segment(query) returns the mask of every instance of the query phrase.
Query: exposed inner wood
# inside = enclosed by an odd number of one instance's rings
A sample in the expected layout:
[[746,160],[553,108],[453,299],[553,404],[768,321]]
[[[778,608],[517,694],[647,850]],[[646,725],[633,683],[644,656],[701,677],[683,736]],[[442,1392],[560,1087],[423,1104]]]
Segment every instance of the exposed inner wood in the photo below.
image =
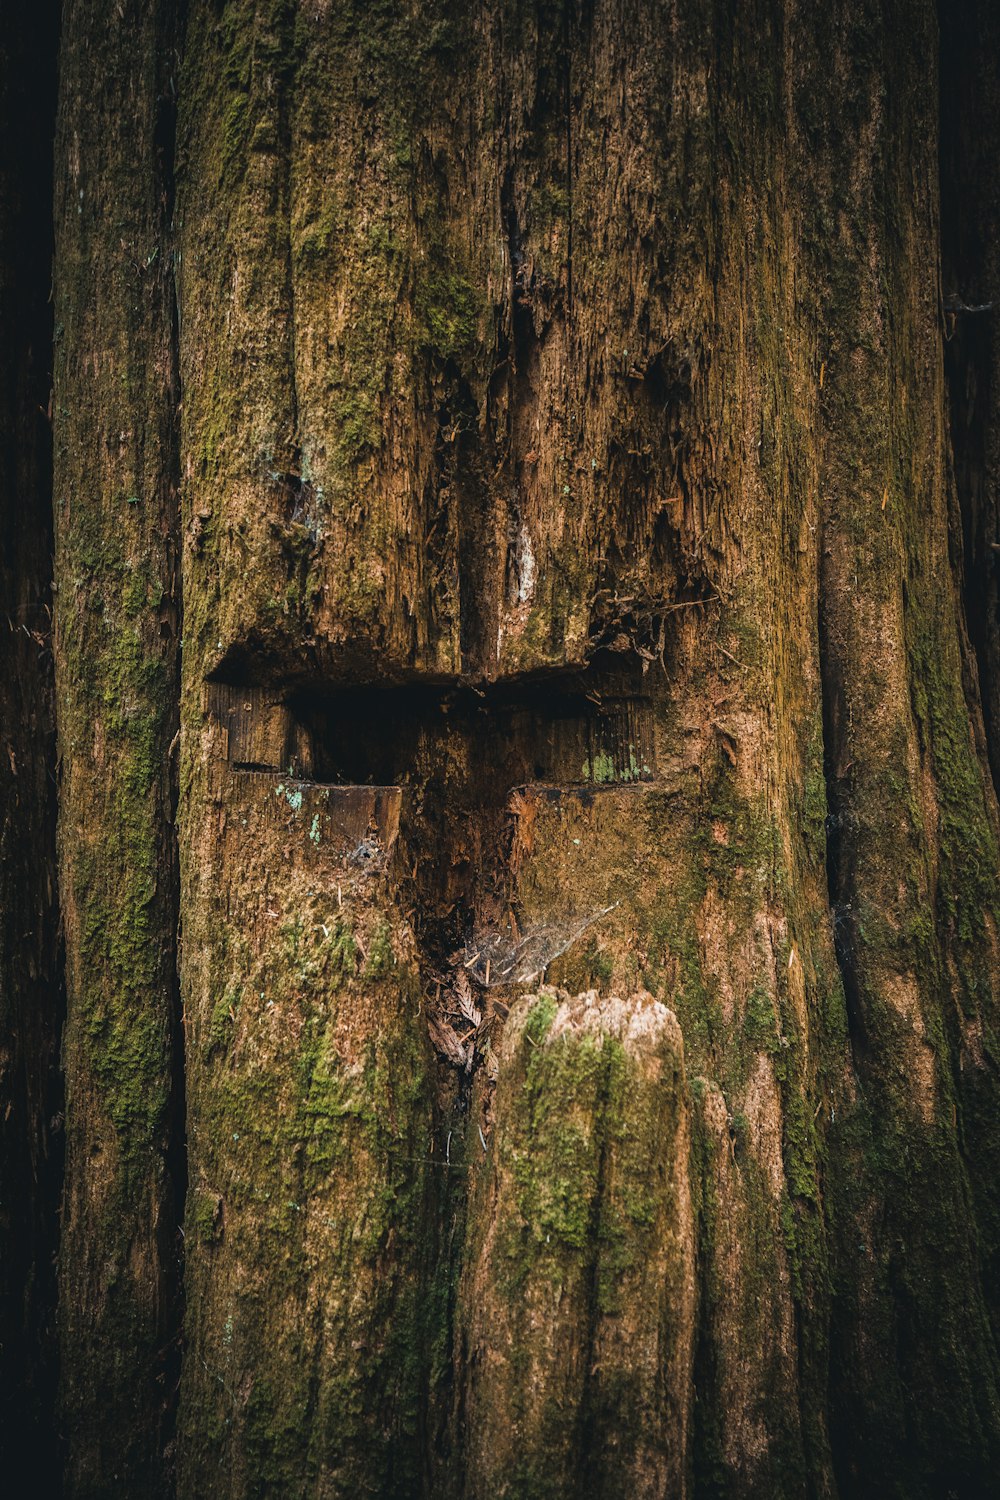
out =
[[[269,773],[327,786],[342,826],[362,839],[376,810],[369,791],[395,792],[401,847],[394,876],[432,973],[446,967],[463,946],[498,944],[501,929],[513,945],[519,940],[516,881],[510,867],[516,820],[512,801],[521,787],[590,791],[655,780],[657,758],[652,675],[646,675],[642,658],[605,651],[587,668],[479,686],[416,682],[394,687],[287,689],[211,681],[205,685],[205,707],[223,729],[223,751],[234,771]],[[472,970],[481,978],[498,979],[501,969],[484,961]],[[386,847],[395,842],[375,820],[370,829]]]

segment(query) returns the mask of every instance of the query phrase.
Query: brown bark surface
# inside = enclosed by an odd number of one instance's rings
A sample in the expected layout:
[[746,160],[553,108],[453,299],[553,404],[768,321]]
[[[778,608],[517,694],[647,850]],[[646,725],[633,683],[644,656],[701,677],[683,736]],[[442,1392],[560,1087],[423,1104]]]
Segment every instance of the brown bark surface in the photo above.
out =
[[170,236],[176,17],[172,6],[68,0],[62,11],[56,158],[54,297],[55,349],[53,410],[60,899],[66,958],[67,1014],[62,1043],[66,1085],[66,1158],[60,1241],[61,1424],[67,1447],[66,1487],[73,1496],[166,1493],[171,1483],[164,1454],[172,1425],[178,1333],[177,1147],[181,1137],[172,1056],[177,1034],[175,803],[179,610],[176,408],[178,398]]
[[[998,741],[996,317],[997,93],[990,7],[965,0],[953,17],[923,0],[840,0],[831,6],[604,0],[584,5],[131,0],[115,9],[77,0],[63,7],[56,159],[54,482],[60,899],[66,950],[66,1161],[60,1255],[61,1411],[70,1495],[557,1497],[981,1496],[1000,1462],[997,1270]],[[37,1075],[54,1031],[28,1046]]]

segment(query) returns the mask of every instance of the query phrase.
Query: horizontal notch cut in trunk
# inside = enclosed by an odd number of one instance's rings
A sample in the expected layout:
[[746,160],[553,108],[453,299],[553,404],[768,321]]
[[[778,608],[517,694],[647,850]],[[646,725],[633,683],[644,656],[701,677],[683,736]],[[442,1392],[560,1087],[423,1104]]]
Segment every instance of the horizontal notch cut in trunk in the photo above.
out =
[[282,689],[215,682],[206,685],[206,709],[224,730],[224,753],[233,770],[278,772],[336,786],[400,786],[447,789],[460,801],[503,803],[518,785],[601,786],[652,780],[655,773],[655,741],[651,696],[643,691],[640,671],[615,665],[480,687],[417,683],[380,687]]
[[[394,864],[404,904],[413,911],[420,945],[431,973],[444,969],[473,934],[509,933],[518,926],[517,876],[510,860],[516,820],[512,794],[528,785],[556,796],[563,791],[584,796],[652,781],[656,767],[653,699],[639,661],[605,651],[589,668],[481,686],[417,682],[389,687],[291,688],[208,684],[206,707],[224,730],[224,753],[233,771],[277,783],[284,796],[272,798],[278,817],[289,794],[308,783],[326,789],[328,812],[361,838],[364,796],[396,794],[401,848]],[[387,853],[395,843],[371,823]]]

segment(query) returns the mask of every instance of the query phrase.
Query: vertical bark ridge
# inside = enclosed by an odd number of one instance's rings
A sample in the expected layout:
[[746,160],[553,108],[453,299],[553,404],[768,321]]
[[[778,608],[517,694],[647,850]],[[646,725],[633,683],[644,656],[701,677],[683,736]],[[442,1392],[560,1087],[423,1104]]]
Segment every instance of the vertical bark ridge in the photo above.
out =
[[695,1319],[693,1219],[687,1170],[689,1118],[683,1083],[683,1051],[676,1019],[646,993],[621,1000],[547,993],[520,1000],[504,1033],[494,1114],[496,1128],[485,1151],[470,1154],[470,1233],[462,1292],[466,1390],[463,1410],[467,1468],[464,1495],[565,1494],[580,1486],[593,1495],[682,1495],[690,1468],[691,1353]]
[[942,281],[945,351],[958,504],[957,536],[966,617],[973,647],[994,783],[1000,787],[1000,639],[998,597],[1000,523],[997,515],[998,453],[997,393],[1000,340],[1000,263],[997,252],[998,192],[992,167],[1000,123],[1000,81],[996,72],[997,24],[992,6],[970,3],[939,9],[940,61]]
[[[296,729],[293,698],[325,688],[330,663],[378,649],[370,585],[342,654],[321,628],[343,591],[355,598],[359,570],[385,568],[384,584],[395,587],[395,557],[378,508],[359,492],[360,551],[332,527],[347,505],[349,467],[375,447],[372,422],[393,356],[394,296],[356,260],[357,279],[338,287],[327,258],[345,236],[362,235],[376,269],[393,253],[384,229],[406,140],[397,123],[388,175],[366,214],[349,212],[354,166],[340,112],[352,113],[377,77],[388,111],[407,108],[408,38],[393,9],[258,4],[191,4],[183,80],[179,198],[185,597],[181,825],[190,1182],[186,1217],[187,1345],[181,1407],[181,1494],[341,1493],[403,1496],[419,1492],[433,1298],[428,1295],[429,1199],[434,1174],[429,1045],[419,1018],[420,986],[414,942],[400,898],[399,790],[321,782],[324,745]],[[349,726],[353,758],[374,744],[363,716]],[[397,102],[384,70],[384,47],[403,71]],[[389,322],[384,347],[364,319]],[[364,146],[381,161],[382,140]]]
[[[967,4],[945,12],[940,6],[940,157],[945,366],[950,402],[950,433],[955,475],[955,511],[952,553],[970,648],[964,655],[970,716],[981,743],[983,730],[995,788],[1000,786],[1000,635],[998,629],[1000,430],[998,399],[1000,383],[1000,255],[997,250],[1000,203],[993,165],[1000,124],[1000,79],[997,72],[998,20],[992,7]],[[984,1264],[983,1280],[992,1313],[994,1340],[1000,1340],[997,1288],[1000,1274],[1000,1210],[989,1187],[987,1163],[1000,1148],[992,1078],[998,1063],[993,1028],[981,1037],[985,1066],[967,1071],[964,1083],[963,1145],[973,1183]]]
[[[964,1124],[971,1097],[994,1087],[989,1041],[995,1018],[996,824],[992,788],[985,783],[962,684],[960,609],[949,560],[949,496],[937,283],[936,100],[925,65],[936,44],[934,13],[920,6],[834,14],[822,47],[839,103],[826,132],[827,166],[816,173],[817,211],[831,228],[814,261],[824,299],[819,341],[827,371],[820,416],[824,518],[822,599],[834,917],[851,1018],[852,1070],[838,1107],[833,1205],[838,1219],[833,1377],[834,1448],[843,1489],[873,1495],[901,1471],[908,1494],[977,1493],[995,1461],[998,1426],[996,1356],[984,1299],[983,1266],[970,1186],[984,1141],[971,1141]],[[947,1411],[948,1448],[935,1439]]]
[[179,591],[177,548],[176,354],[169,223],[170,98],[176,67],[176,10],[171,4],[125,4],[114,13],[81,0],[63,6],[57,127],[54,425],[55,466],[56,682],[60,763],[59,863],[67,978],[67,1013],[63,1051],[66,1079],[67,1149],[60,1260],[61,1417],[67,1444],[67,1488],[78,1495],[168,1494],[179,1310],[176,1168],[176,886],[171,758],[176,748]]

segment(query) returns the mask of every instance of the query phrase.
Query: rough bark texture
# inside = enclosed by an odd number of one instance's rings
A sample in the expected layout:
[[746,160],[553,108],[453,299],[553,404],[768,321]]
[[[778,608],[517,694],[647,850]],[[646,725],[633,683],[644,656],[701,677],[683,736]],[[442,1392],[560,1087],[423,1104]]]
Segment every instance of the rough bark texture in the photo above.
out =
[[[841,1118],[866,1163],[879,1162],[881,1195],[843,1184],[853,1246],[841,1235],[833,1368],[839,1387],[844,1480],[859,1494],[876,1493],[888,1452],[896,1452],[907,1490],[974,1492],[997,1458],[995,1346],[989,1319],[997,1288],[983,1275],[994,1255],[992,1212],[976,1215],[996,1143],[997,818],[956,578],[948,554],[953,495],[943,382],[941,286],[926,246],[939,243],[935,148],[935,80],[925,69],[935,32],[929,16],[916,18],[894,48],[892,88],[852,50],[852,86],[840,127],[850,171],[839,151],[830,171],[833,211],[825,288],[834,319],[823,347],[829,366],[821,413],[827,496],[823,527],[822,598],[830,805],[836,824],[829,843],[832,899],[845,986],[856,1094]],[[933,1424],[944,1421],[951,1435],[946,1456],[939,1448]],[[851,1159],[839,1133],[831,1142],[842,1165]]]
[[56,178],[54,482],[60,887],[66,956],[67,1012],[62,1048],[66,1079],[66,1160],[60,1257],[61,1413],[68,1448],[67,1487],[73,1496],[167,1492],[165,1457],[176,1380],[177,1216],[171,1172],[171,1130],[180,1130],[173,1090],[177,908],[173,820],[179,607],[176,422],[177,386],[169,225],[172,206],[173,19],[170,6],[70,0],[63,6]]
[[684,1492],[691,1459],[694,1336],[696,1323],[695,1228],[689,1167],[690,1127],[680,1029],[671,1011],[647,994],[603,1001],[592,991],[571,999],[549,992],[519,1001],[506,1024],[491,1114],[496,1126],[484,1155],[473,1152],[460,1336],[465,1422],[470,1441],[465,1493],[515,1496],[527,1493],[670,1496]]
[[[998,1111],[1000,656],[997,631],[998,341],[996,19],[981,0],[938,12],[925,0],[516,3],[170,0],[66,0],[56,136],[55,479],[60,886],[66,953],[66,1160],[60,1268],[61,1420],[71,1495],[563,1497],[976,1497],[989,1492],[1000,1463]],[[52,1001],[24,1056],[42,1079],[56,1024]],[[38,1091],[17,1142],[44,1143]],[[183,1321],[176,1227],[184,1185]],[[29,994],[12,970],[14,1029]],[[32,817],[52,816],[38,770]]]

